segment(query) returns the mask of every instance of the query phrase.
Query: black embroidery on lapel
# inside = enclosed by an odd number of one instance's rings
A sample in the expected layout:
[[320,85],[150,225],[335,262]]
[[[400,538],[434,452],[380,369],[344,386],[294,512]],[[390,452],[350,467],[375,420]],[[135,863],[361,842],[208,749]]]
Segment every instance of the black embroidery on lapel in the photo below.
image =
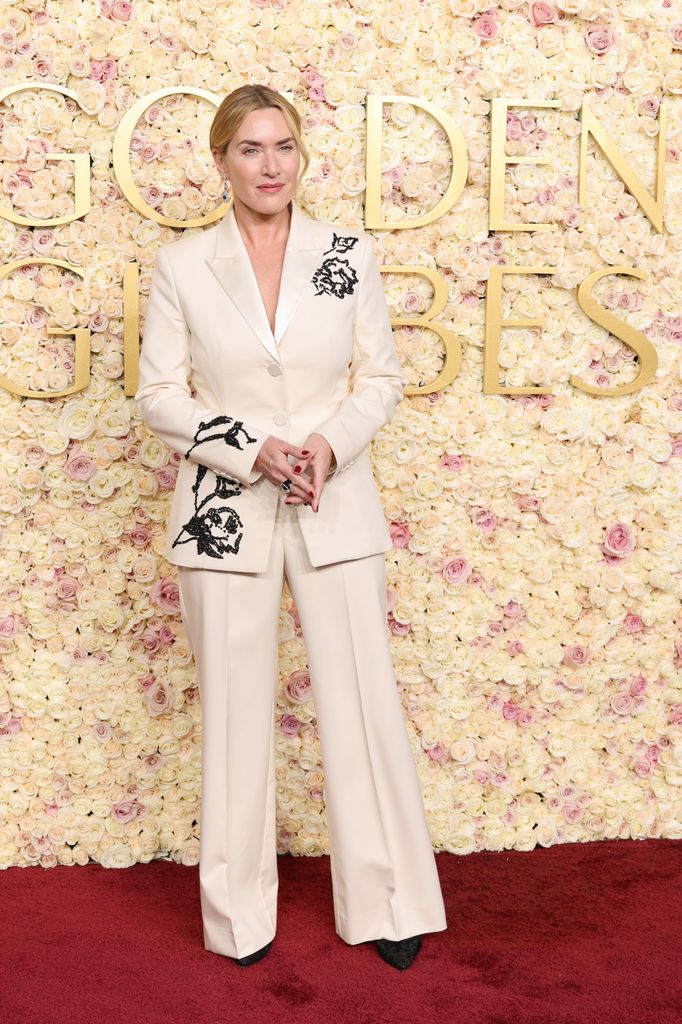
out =
[[325,256],[327,252],[345,253],[354,247],[358,240],[357,236],[338,236],[334,231],[333,238],[332,247],[324,252]]
[[[209,421],[200,423],[194,435],[194,443],[185,454],[186,460],[197,445],[210,441],[222,439],[228,445],[243,451],[238,435],[243,434],[246,439],[246,443],[254,443],[256,439],[249,436],[242,422],[225,415],[218,415]],[[233,424],[226,430],[222,431],[216,429],[227,424]]]
[[327,294],[342,298],[353,293],[355,286],[359,281],[356,272],[347,259],[341,259],[339,254],[344,254],[354,247],[359,238],[352,236],[340,236],[334,233],[332,247],[325,251],[324,255],[330,253],[314,273],[312,282],[315,286],[317,295]]
[[200,501],[199,496],[201,485],[208,472],[207,466],[198,465],[195,481],[193,487],[195,512],[172,544],[173,549],[178,545],[196,541],[198,554],[220,559],[226,554],[238,552],[243,534],[243,524],[237,512],[228,505],[205,507],[215,500],[225,501],[231,497],[241,494],[242,490],[239,482],[230,478],[214,474],[215,478],[214,489]]

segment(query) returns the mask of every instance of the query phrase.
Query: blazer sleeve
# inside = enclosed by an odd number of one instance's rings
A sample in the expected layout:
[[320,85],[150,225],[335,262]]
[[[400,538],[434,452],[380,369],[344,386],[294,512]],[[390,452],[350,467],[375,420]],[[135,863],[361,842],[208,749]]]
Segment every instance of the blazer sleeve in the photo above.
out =
[[353,332],[353,342],[350,369],[350,392],[336,411],[314,430],[325,437],[333,450],[336,466],[327,479],[332,479],[356,460],[382,426],[389,422],[398,404],[402,400],[407,379],[396,352],[380,271],[369,235],[363,234],[364,252],[359,275],[359,289]]
[[270,434],[243,422],[234,410],[217,410],[204,406],[193,397],[190,386],[191,367],[190,346],[190,332],[181,307],[167,255],[162,247],[157,251],[152,275],[139,364],[139,385],[134,399],[142,419],[150,430],[173,449],[222,476],[230,477],[246,485],[254,483],[262,473],[252,467],[262,444]]

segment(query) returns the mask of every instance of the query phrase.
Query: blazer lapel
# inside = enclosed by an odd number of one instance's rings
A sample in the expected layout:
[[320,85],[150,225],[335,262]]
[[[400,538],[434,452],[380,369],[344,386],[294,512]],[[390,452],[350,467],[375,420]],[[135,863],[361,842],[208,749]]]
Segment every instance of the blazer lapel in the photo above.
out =
[[[271,355],[279,359],[278,346],[272,333],[251,261],[235,219],[234,210],[232,206],[217,226],[215,255],[206,259],[206,263],[246,322]],[[275,322],[275,334],[281,343],[308,289],[312,289],[312,278],[329,243],[329,226],[317,221],[301,209],[292,200],[290,227],[283,263]]]

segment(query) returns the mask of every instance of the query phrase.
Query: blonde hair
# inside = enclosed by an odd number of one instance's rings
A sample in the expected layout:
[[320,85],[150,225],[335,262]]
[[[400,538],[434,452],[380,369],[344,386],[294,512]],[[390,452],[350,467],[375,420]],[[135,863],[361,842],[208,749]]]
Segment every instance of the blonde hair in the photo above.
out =
[[224,98],[218,108],[211,124],[209,135],[209,145],[211,150],[216,149],[223,154],[245,117],[254,110],[273,108],[279,109],[283,115],[295,140],[302,158],[302,169],[299,173],[299,179],[306,171],[310,162],[308,151],[303,141],[300,115],[291,103],[279,93],[265,85],[257,84],[247,84],[235,89]]

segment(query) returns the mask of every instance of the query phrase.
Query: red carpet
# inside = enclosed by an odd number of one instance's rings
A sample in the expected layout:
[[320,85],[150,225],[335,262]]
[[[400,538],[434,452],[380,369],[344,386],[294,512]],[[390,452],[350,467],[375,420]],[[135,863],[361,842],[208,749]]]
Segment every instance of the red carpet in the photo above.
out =
[[372,942],[348,947],[334,932],[328,858],[280,857],[279,930],[267,959],[246,969],[203,949],[197,870],[162,860],[117,871],[99,866],[13,869],[0,873],[2,900],[2,986],[0,1018],[4,1024],[257,1024],[264,1022],[375,1024],[593,1024],[680,1024],[682,1017],[682,843],[673,840],[619,841],[562,845],[530,851],[437,856],[449,924],[448,931],[426,935],[421,953],[408,971],[401,974],[380,960]]

